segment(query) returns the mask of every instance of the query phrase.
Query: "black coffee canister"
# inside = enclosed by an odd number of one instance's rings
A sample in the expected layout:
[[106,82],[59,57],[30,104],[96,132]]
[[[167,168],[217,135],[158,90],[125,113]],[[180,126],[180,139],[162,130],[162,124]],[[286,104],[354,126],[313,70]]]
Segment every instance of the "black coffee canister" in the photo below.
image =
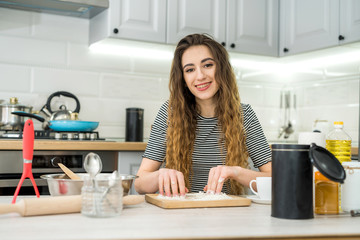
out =
[[312,143],[311,145],[289,144],[272,144],[272,203],[271,216],[279,218],[292,219],[310,219],[314,217],[313,208],[313,166],[315,166],[324,176],[333,181],[343,183],[346,177],[345,170],[335,156],[330,152],[324,148]]
[[313,210],[313,167],[309,157],[309,145],[276,144],[272,144],[272,207],[271,216],[279,218],[292,219],[309,219],[314,217]]
[[142,142],[143,140],[143,134],[144,114],[144,109],[138,108],[127,108],[126,111],[126,128],[125,141],[130,142]]

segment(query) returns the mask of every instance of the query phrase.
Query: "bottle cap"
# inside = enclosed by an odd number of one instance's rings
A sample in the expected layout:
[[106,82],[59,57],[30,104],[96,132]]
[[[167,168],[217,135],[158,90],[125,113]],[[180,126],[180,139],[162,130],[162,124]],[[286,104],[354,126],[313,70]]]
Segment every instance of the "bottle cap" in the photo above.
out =
[[343,125],[343,121],[336,121],[335,120],[334,125]]

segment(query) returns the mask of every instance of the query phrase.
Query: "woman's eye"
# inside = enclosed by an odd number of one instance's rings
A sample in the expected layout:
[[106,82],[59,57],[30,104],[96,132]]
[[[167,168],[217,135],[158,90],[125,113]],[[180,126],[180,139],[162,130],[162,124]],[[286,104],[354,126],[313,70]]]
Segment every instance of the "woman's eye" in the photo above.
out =
[[194,69],[192,68],[188,68],[190,69],[186,69],[185,72],[189,73],[194,71]]
[[207,68],[211,67],[215,64],[211,63],[207,63],[209,64],[205,64],[204,67]]

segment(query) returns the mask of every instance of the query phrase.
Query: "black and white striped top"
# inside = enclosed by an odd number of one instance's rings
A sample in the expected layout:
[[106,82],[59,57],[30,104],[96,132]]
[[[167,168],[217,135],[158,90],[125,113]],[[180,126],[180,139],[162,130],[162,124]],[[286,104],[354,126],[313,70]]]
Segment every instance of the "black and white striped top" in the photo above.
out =
[[[191,192],[195,192],[202,191],[207,182],[209,171],[212,167],[223,164],[222,160],[225,159],[226,149],[222,146],[223,150],[220,152],[219,142],[220,132],[221,130],[218,126],[218,121],[216,117],[210,118],[206,118],[198,115],[197,120],[197,135],[195,140],[192,158],[193,158],[193,173],[191,186]],[[253,162],[255,169],[271,161],[271,151],[261,126],[251,106],[247,104],[241,104],[243,109],[244,117],[244,126],[246,133],[246,144],[249,155]],[[153,124],[149,140],[143,157],[153,160],[161,162],[165,161],[166,149],[167,114],[168,106],[168,100],[161,107]],[[228,191],[225,184],[222,191],[228,193]]]

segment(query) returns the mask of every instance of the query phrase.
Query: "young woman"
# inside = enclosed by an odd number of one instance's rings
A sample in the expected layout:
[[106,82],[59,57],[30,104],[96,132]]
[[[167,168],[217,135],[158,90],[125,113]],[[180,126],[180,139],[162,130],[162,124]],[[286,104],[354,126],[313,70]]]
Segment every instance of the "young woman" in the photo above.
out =
[[[184,195],[188,191],[194,192],[205,191],[212,193],[224,192],[234,194],[244,194],[243,186],[249,186],[249,182],[259,176],[271,176],[271,152],[259,122],[250,105],[240,103],[240,99],[234,73],[229,61],[228,54],[224,47],[206,35],[194,34],[181,39],[176,48],[170,74],[170,99],[162,105],[154,122],[147,147],[145,151],[135,184],[136,191],[140,193],[153,193],[159,191],[159,194],[170,196]],[[248,160],[249,156],[260,172],[248,170]]]

